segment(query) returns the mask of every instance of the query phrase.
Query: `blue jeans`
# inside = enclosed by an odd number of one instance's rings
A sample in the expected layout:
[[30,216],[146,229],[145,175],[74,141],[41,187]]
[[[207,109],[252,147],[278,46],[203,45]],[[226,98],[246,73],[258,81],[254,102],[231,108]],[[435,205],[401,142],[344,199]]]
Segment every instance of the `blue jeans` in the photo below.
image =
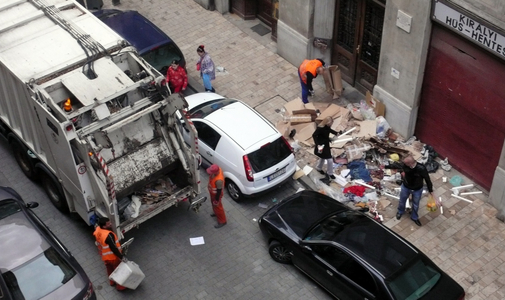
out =
[[210,76],[211,75],[202,73],[202,77],[204,86],[206,91],[212,91],[213,89],[212,84],[211,86],[211,81]]
[[413,190],[406,188],[402,183],[401,187],[399,203],[398,208],[398,213],[402,215],[405,211],[406,201],[411,194],[412,194],[412,210],[411,219],[416,220],[419,218],[418,213],[419,205],[422,194],[423,188],[422,188],[418,190]]
[[298,73],[301,85],[302,95],[302,102],[306,104],[306,103],[310,102],[308,100],[308,96],[309,94],[307,84],[304,83],[302,79],[299,70]]

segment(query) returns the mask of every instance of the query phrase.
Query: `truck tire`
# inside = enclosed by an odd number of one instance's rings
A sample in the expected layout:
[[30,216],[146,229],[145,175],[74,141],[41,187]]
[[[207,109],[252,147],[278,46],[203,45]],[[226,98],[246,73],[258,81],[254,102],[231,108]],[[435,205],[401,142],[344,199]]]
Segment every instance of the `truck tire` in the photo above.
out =
[[42,184],[45,191],[49,199],[56,208],[65,214],[69,213],[69,208],[66,199],[59,183],[55,182],[53,178],[47,174],[42,174]]
[[35,179],[36,175],[36,171],[31,156],[30,158],[27,152],[29,150],[20,142],[15,138],[11,141],[11,147],[15,158],[24,175],[30,179]]

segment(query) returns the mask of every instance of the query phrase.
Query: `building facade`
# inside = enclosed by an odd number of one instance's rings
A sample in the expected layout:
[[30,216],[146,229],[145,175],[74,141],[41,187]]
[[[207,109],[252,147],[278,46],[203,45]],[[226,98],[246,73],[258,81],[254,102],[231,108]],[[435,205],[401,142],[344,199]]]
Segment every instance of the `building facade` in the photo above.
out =
[[505,74],[505,0],[336,0],[230,0],[228,7],[218,8],[220,12],[234,12],[245,18],[264,18],[270,4],[272,17],[270,23],[279,54],[294,65],[299,65],[305,58],[322,58],[341,69],[343,79],[363,92],[369,90],[386,105],[386,119],[394,130],[407,138],[414,135],[423,142],[432,146],[442,158],[448,157],[450,164],[489,192],[489,200],[500,212],[501,219],[505,216],[505,117],[505,88],[501,81]]

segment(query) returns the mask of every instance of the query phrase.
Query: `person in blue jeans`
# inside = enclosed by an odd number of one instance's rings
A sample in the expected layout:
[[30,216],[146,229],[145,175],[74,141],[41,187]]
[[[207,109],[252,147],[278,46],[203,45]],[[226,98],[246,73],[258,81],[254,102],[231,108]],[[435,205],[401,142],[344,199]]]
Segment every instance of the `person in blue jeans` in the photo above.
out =
[[300,81],[302,93],[302,102],[306,104],[308,103],[308,95],[314,96],[314,92],[312,84],[313,79],[316,78],[319,74],[323,74],[325,62],[321,59],[308,60],[306,58],[298,68],[298,73]]
[[396,216],[398,221],[405,212],[406,201],[412,194],[412,209],[411,218],[417,226],[423,226],[419,220],[418,212],[420,200],[422,196],[423,186],[423,181],[425,181],[429,192],[433,197],[433,186],[427,170],[423,164],[419,163],[410,155],[403,160],[403,163],[394,163],[384,168],[401,170],[402,180],[399,203]]
[[197,63],[197,70],[199,70],[202,78],[205,89],[205,91],[210,92],[215,92],[215,90],[212,86],[211,81],[215,79],[215,66],[209,54],[204,50],[204,45],[200,45],[197,49],[197,53],[200,58]]

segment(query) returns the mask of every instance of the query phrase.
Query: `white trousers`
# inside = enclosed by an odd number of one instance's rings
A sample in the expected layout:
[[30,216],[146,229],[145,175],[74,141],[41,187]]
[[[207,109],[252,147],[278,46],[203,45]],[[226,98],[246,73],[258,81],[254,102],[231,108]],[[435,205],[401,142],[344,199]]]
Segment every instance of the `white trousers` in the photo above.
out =
[[327,171],[325,172],[329,175],[333,175],[333,158],[330,158],[326,159],[320,158],[317,164],[316,169],[318,171],[322,170],[325,160],[327,165]]

